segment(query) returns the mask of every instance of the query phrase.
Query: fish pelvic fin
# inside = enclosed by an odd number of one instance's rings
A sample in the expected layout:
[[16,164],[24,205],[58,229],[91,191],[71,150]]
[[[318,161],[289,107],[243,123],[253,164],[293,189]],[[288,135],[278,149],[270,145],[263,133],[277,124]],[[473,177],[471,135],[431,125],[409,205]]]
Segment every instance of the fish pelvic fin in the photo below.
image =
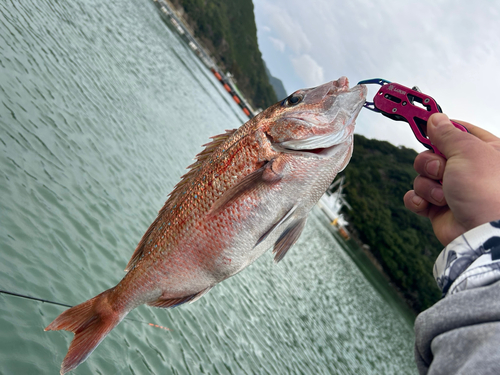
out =
[[306,221],[307,217],[303,217],[305,218],[298,219],[292,222],[287,228],[281,235],[276,242],[274,246],[273,252],[275,255],[274,261],[277,263],[283,259],[289,249],[293,246],[300,236],[305,226]]
[[277,222],[274,224],[262,235],[254,246],[255,247],[257,246],[269,237],[276,229],[282,225],[289,219],[296,209],[298,205],[294,205],[291,209],[289,209],[285,215]]
[[266,163],[260,168],[249,174],[241,179],[233,186],[226,191],[213,205],[209,212],[209,215],[215,215],[234,202],[243,196],[256,190],[264,183],[271,184],[280,181],[282,177],[282,167],[281,163],[271,160]]
[[192,303],[200,298],[210,290],[213,287],[211,286],[197,293],[188,296],[177,298],[165,298],[161,297],[155,301],[147,303],[149,306],[161,308],[173,308],[185,303]]
[[75,335],[61,366],[60,375],[64,374],[74,369],[80,364],[85,361],[88,357],[113,328],[123,319],[126,314],[121,314],[113,309],[111,305],[108,301],[108,297],[114,288],[112,288],[85,302],[71,308],[65,311],[56,318],[45,330],[64,330],[73,332]]

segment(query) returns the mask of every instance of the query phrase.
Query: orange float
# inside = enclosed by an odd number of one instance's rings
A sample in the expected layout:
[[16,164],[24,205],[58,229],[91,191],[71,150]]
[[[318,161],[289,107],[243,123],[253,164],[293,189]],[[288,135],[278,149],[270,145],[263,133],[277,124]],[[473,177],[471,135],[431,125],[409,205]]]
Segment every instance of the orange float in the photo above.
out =
[[221,75],[213,68],[211,68],[211,70],[215,76],[220,82],[222,79]]

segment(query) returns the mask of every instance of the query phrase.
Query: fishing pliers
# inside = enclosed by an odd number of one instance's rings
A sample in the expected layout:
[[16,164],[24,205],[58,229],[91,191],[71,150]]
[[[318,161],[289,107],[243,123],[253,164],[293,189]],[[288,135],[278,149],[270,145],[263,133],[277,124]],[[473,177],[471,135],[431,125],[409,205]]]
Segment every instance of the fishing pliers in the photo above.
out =
[[[357,84],[378,84],[382,86],[371,101],[366,101],[364,107],[372,111],[377,112],[395,121],[404,121],[408,123],[418,141],[427,148],[432,150],[439,155],[445,157],[429,139],[426,131],[428,118],[434,113],[442,112],[442,109],[434,99],[428,95],[421,92],[416,86],[411,89],[400,84],[391,82],[383,79],[376,78],[361,81]],[[463,125],[452,121],[454,126],[464,132],[469,132]]]

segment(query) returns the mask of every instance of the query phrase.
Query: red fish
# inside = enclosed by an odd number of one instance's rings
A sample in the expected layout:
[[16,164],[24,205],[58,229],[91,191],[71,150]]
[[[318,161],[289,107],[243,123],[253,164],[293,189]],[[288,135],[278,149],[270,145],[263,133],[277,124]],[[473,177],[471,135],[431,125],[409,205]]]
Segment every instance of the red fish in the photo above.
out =
[[164,206],[139,243],[126,268],[127,274],[116,286],[62,313],[44,330],[67,330],[76,334],[61,367],[61,375],[82,363],[114,327],[133,309],[142,304],[163,308],[170,308],[198,299],[218,283],[241,271],[273,246],[276,262],[280,261],[299,237],[304,227],[309,212],[325,191],[338,172],[344,169],[352,155],[354,122],[365,100],[366,88],[362,84],[349,89],[347,78],[343,78],[311,89],[298,90],[284,100],[273,105],[239,128],[214,137],[173,190]]

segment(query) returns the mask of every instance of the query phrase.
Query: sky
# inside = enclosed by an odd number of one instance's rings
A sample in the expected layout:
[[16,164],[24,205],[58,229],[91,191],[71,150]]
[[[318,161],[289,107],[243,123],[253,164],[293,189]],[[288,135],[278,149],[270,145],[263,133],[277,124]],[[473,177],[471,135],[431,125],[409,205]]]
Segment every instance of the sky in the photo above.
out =
[[[282,80],[288,94],[298,89],[311,87],[346,76],[352,85],[363,79],[381,78],[410,87],[417,86],[425,93],[434,98],[449,117],[470,122],[500,136],[499,108],[500,70],[500,1],[428,0],[411,1],[397,0],[352,0],[348,1],[330,0],[253,0],[259,48],[272,75]],[[358,117],[356,132],[370,138],[386,140],[395,145],[410,147],[420,152],[426,149],[415,139],[408,124],[394,121],[364,109]],[[367,94],[373,98],[379,87],[372,84]]]

